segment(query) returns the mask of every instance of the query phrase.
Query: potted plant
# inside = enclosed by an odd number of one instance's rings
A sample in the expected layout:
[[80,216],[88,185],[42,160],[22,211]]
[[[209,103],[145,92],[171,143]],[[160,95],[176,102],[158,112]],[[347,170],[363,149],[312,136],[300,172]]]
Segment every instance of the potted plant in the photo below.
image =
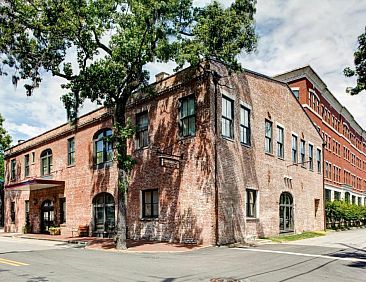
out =
[[60,227],[57,227],[54,226],[50,227],[48,231],[49,231],[50,235],[59,235],[61,234],[61,230]]

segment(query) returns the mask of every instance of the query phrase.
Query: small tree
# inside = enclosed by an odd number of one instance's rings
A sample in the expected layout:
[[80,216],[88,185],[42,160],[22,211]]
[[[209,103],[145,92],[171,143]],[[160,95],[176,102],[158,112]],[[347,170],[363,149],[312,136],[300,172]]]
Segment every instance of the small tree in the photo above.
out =
[[355,87],[351,87],[347,88],[347,92],[351,94],[351,95],[355,95],[366,89],[366,26],[365,28],[365,32],[358,37],[358,41],[359,45],[357,49],[354,54],[354,61],[355,69],[352,69],[348,67],[344,69],[344,72],[345,76],[349,77],[356,76],[357,78],[357,83]]
[[[119,188],[117,226],[117,248],[124,249],[126,233],[125,204],[126,176],[134,164],[133,158],[127,155],[127,138],[133,134],[133,128],[125,118],[127,102],[133,93],[144,90],[148,85],[149,73],[146,69],[147,63],[175,61],[180,69],[186,63],[196,67],[201,60],[214,58],[227,64],[230,69],[240,69],[236,56],[243,51],[252,52],[256,45],[256,37],[254,27],[255,0],[236,0],[226,9],[215,1],[203,8],[194,7],[191,0],[64,0],[3,0],[0,5],[0,54],[4,56],[2,74],[8,74],[3,67],[12,68],[12,83],[16,85],[19,80],[25,80],[26,95],[32,95],[34,89],[40,86],[44,72],[66,79],[62,87],[70,91],[62,97],[70,119],[77,118],[78,107],[87,99],[102,104],[113,111],[113,144],[119,172]],[[77,65],[67,59],[69,54],[76,54]]]

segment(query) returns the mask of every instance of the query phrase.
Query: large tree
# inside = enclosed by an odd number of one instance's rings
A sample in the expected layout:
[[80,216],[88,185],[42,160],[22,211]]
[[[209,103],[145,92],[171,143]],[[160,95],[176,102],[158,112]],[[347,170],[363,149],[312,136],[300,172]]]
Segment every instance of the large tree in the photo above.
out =
[[347,93],[348,91],[351,95],[355,95],[360,93],[361,91],[366,90],[366,26],[365,28],[365,32],[358,37],[358,47],[354,54],[354,61],[355,69],[352,69],[348,67],[344,70],[344,74],[348,77],[356,76],[357,78],[357,83],[355,87],[351,87],[347,88]]
[[[126,140],[134,131],[125,117],[127,100],[137,91],[143,91],[148,84],[149,74],[146,68],[147,63],[174,61],[180,69],[187,63],[194,67],[202,60],[213,58],[225,62],[231,70],[240,68],[236,58],[241,51],[252,52],[256,45],[256,37],[254,29],[254,17],[256,0],[234,0],[229,7],[225,8],[215,1],[203,8],[195,7],[190,0],[63,0],[3,0],[0,5],[0,53],[4,58],[2,65],[3,73],[11,75],[13,84],[17,84],[19,80],[25,80],[26,95],[32,95],[33,90],[39,86],[45,72],[66,79],[62,87],[68,89],[69,93],[61,97],[67,109],[69,118],[76,118],[78,108],[86,98],[99,103],[113,110],[113,144],[119,172],[119,192],[117,226],[117,248],[125,248],[126,225],[125,218],[125,199],[126,175],[133,165],[133,159],[127,155]],[[72,54],[76,56],[76,63],[71,60]]]
[[4,179],[4,152],[9,146],[12,140],[10,135],[8,134],[3,125],[4,119],[0,113],[0,179]]

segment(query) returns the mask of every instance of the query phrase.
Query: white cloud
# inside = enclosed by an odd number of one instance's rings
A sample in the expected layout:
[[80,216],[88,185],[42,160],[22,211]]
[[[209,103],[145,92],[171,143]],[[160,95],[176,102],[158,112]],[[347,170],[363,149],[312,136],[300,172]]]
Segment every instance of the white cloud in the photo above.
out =
[[[313,0],[293,0],[289,1],[279,0],[259,0],[257,6],[256,20],[258,32],[260,36],[257,53],[249,55],[241,54],[240,59],[244,67],[269,75],[274,75],[303,65],[310,64],[326,83],[328,87],[341,103],[347,107],[359,123],[366,129],[366,112],[364,108],[366,104],[366,95],[350,96],[345,93],[345,87],[354,85],[354,80],[345,78],[342,72],[345,66],[353,66],[353,53],[356,47],[357,36],[364,31],[366,14],[366,1],[352,0],[325,0],[321,1]],[[0,112],[6,119],[6,127],[13,136],[13,140],[28,138],[66,122],[66,112],[59,98],[64,92],[59,86],[62,80],[50,76],[46,76],[41,86],[32,97],[26,97],[22,85],[15,90],[7,77],[0,78]],[[152,63],[146,67],[151,73],[151,81],[155,80],[154,75],[162,70],[171,74],[175,66],[173,63],[165,64]],[[94,103],[87,103],[82,111],[84,113],[97,107]],[[207,0],[195,0],[194,4],[202,6],[213,1]],[[233,1],[222,1],[220,2],[227,6]]]

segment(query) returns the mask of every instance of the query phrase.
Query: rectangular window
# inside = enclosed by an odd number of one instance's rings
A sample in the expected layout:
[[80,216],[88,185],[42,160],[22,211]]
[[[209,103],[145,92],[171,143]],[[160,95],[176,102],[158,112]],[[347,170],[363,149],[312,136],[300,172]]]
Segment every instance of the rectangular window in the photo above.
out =
[[16,160],[14,159],[12,160],[11,161],[11,174],[10,176],[11,180],[15,180],[16,176]]
[[28,154],[24,156],[24,177],[28,177],[30,172],[29,169],[30,169],[29,166],[29,154]]
[[136,145],[137,149],[143,148],[148,146],[149,143],[148,132],[149,121],[148,116],[148,112],[144,112],[137,115],[136,116],[136,126],[137,124],[136,135],[137,139],[136,140]]
[[246,191],[246,216],[249,217],[253,218],[257,217],[256,206],[257,196],[257,192],[256,190],[248,189]]
[[29,226],[30,222],[29,213],[29,200],[26,200],[25,203],[25,221],[27,226]]
[[66,198],[60,198],[60,224],[62,224],[66,222]]
[[300,140],[300,158],[301,166],[303,166],[304,168],[305,164],[305,142],[304,140]]
[[234,111],[233,106],[234,102],[231,100],[223,96],[222,99],[222,136],[225,137],[232,139],[234,136],[233,127]]
[[309,169],[312,170],[313,170],[314,167],[313,162],[313,145],[311,144],[309,144],[309,154],[308,152],[309,156]]
[[241,105],[240,114],[240,142],[246,145],[250,145],[251,132],[250,125],[250,111],[249,109],[242,106]]
[[32,163],[35,163],[35,152],[32,152]]
[[297,136],[293,135],[292,136],[292,162],[295,164],[297,164],[298,157],[297,153],[298,147]]
[[341,200],[341,192],[339,192],[335,191],[334,194],[334,200]]
[[327,189],[325,189],[325,200],[327,201],[331,201],[331,190]]
[[15,202],[11,202],[10,212],[11,222],[11,223],[15,223]]
[[272,122],[267,120],[265,120],[265,152],[267,153],[271,153],[273,152],[272,145]]
[[74,165],[75,163],[75,140],[74,138],[70,138],[69,140],[68,138],[68,163],[69,167],[70,165]]
[[159,190],[156,189],[152,190],[146,190],[142,191],[142,217],[145,218],[158,218],[159,214],[159,202],[158,191]]
[[278,126],[277,127],[277,157],[282,158],[283,160],[284,156],[284,129],[282,127]]
[[195,100],[193,95],[189,96],[181,99],[180,110],[180,133],[182,137],[193,136],[195,135],[196,127],[196,121],[195,116],[196,118],[195,105]]

